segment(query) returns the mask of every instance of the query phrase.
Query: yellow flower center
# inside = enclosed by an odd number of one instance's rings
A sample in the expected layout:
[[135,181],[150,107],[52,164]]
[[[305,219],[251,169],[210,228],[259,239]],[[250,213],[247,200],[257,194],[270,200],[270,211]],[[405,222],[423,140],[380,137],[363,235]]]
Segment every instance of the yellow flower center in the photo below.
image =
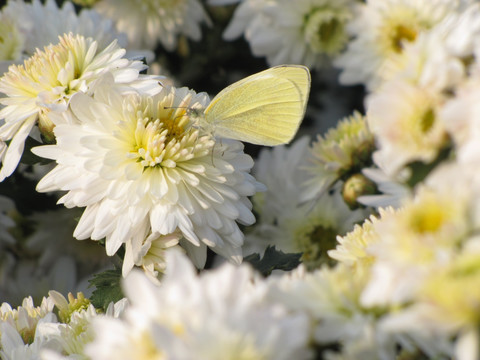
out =
[[379,43],[383,50],[386,56],[395,53],[402,53],[405,42],[411,42],[415,40],[420,30],[429,28],[430,24],[420,18],[418,13],[414,9],[408,8],[398,8],[394,9],[391,9],[388,14],[379,30]]
[[390,42],[392,42],[391,46],[394,51],[398,53],[401,53],[403,49],[403,44],[405,41],[412,42],[416,39],[417,35],[417,31],[415,29],[407,27],[403,25],[399,25],[392,31],[393,35]]
[[337,230],[329,226],[319,225],[313,227],[308,234],[298,234],[295,236],[296,246],[297,250],[303,253],[301,260],[310,269],[319,268],[323,263],[332,264],[335,262],[328,256],[327,252],[335,248],[336,242]]
[[312,51],[319,53],[324,53],[328,55],[332,55],[337,53],[342,50],[347,40],[344,24],[348,20],[349,14],[334,8],[328,7],[322,7],[320,8],[314,8],[304,20],[304,36]]
[[185,106],[172,107],[171,101],[170,97],[166,97],[164,101],[153,105],[151,98],[146,97],[141,100],[142,104],[138,104],[136,115],[132,119],[136,124],[131,150],[129,153],[129,157],[141,163],[144,168],[152,168],[159,167],[172,168],[176,167],[178,162],[189,160],[209,149],[199,149],[203,146],[198,141],[199,135],[199,131],[190,126],[189,108]]
[[437,231],[441,228],[444,223],[445,219],[445,215],[443,210],[438,207],[437,208],[438,204],[424,204],[424,207],[420,207],[413,209],[410,215],[410,221],[411,227],[415,232],[420,234],[429,233],[433,233]]
[[427,133],[433,126],[435,121],[435,114],[433,109],[432,108],[428,108],[423,114],[420,119],[420,126],[421,130],[423,133]]
[[436,241],[440,244],[442,237],[446,237],[447,242],[455,242],[455,238],[463,236],[468,229],[465,213],[466,207],[464,198],[458,197],[454,200],[429,191],[424,191],[418,195],[416,201],[412,203],[404,209],[405,217],[405,226],[411,230],[414,234],[423,235],[435,235]]
[[42,91],[51,91],[51,103],[78,90],[82,86],[82,82],[78,80],[83,74],[96,52],[96,43],[81,36],[74,36],[71,34],[61,38],[59,44],[46,47],[43,52],[39,50],[29,59],[25,61],[24,65],[17,68],[18,73],[30,81],[32,88],[27,90],[36,95]]
[[76,299],[72,293],[68,293],[68,307],[59,309],[59,317],[61,321],[65,323],[69,323],[71,319],[72,314],[79,311],[87,309],[90,303],[90,300],[84,296],[83,292],[78,292]]

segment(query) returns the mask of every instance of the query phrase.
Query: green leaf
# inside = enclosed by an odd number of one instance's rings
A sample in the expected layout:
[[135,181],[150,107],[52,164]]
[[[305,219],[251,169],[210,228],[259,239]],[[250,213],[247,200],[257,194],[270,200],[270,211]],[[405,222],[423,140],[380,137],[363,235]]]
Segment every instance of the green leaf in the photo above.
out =
[[264,276],[268,276],[274,270],[278,270],[289,271],[294,269],[301,263],[300,259],[303,253],[290,253],[286,254],[280,250],[278,250],[273,246],[268,246],[264,254],[263,259],[260,259],[260,255],[255,253],[248,256],[244,258],[244,262],[248,262],[258,271]]
[[95,286],[96,288],[93,292],[90,298],[91,303],[98,309],[103,309],[105,312],[110,302],[116,302],[124,298],[124,295],[121,288],[121,282],[122,276],[120,267],[115,269],[113,270],[108,270],[104,272],[94,275],[93,279],[89,280],[89,287]]

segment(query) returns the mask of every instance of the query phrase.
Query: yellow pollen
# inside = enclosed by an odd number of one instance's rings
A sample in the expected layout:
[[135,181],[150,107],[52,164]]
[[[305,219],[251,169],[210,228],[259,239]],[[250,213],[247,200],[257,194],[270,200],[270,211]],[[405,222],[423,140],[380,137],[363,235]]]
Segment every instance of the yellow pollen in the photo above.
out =
[[429,108],[423,115],[420,120],[420,126],[423,133],[427,133],[432,127],[435,121],[435,116],[434,112],[432,108]]
[[402,52],[403,48],[403,43],[405,40],[409,42],[411,42],[415,40],[417,35],[417,31],[414,29],[407,27],[403,25],[399,25],[397,26],[396,26],[393,32],[392,43],[392,47],[395,52],[400,53]]
[[[136,159],[145,168],[158,166],[175,167],[175,161],[183,154],[180,152],[181,144],[185,134],[183,123],[179,118],[178,114],[174,115],[174,111],[168,110],[167,114],[161,113],[159,118],[155,118],[141,114],[137,115],[141,118],[137,121],[137,128],[135,134],[135,143],[134,148],[129,157]],[[182,118],[185,110],[180,115]]]

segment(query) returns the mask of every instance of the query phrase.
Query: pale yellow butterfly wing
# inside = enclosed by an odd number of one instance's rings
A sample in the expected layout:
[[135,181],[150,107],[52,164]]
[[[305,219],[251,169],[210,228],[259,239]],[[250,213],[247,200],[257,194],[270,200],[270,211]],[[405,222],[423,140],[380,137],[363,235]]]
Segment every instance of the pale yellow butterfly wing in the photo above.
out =
[[284,65],[265,70],[241,80],[227,87],[216,96],[205,110],[205,120],[217,136],[239,140],[256,144],[272,146],[287,143],[293,138],[304,116],[310,88],[310,74],[307,67],[292,65]]

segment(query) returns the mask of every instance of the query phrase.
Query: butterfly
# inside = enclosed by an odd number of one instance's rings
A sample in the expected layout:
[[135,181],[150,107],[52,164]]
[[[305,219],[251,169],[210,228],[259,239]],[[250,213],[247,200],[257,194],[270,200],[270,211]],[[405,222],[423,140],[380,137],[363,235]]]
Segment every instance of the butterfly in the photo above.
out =
[[280,65],[252,75],[230,85],[217,94],[203,112],[195,110],[196,126],[219,137],[233,139],[260,145],[274,146],[290,142],[296,133],[300,124],[303,119],[310,91],[311,77],[307,67],[298,65]]

